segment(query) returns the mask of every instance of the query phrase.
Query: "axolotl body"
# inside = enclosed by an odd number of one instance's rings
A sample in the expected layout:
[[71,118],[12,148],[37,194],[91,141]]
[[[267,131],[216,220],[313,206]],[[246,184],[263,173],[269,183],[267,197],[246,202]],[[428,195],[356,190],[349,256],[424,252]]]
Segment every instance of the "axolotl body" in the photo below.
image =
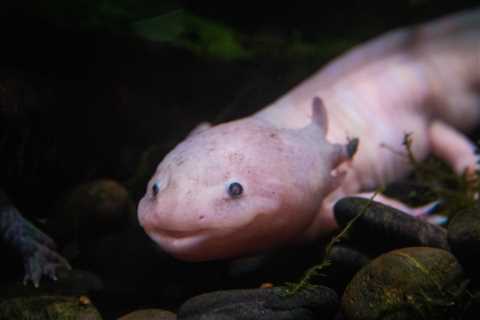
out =
[[[166,251],[179,259],[196,261],[232,257],[253,253],[281,245],[314,239],[331,233],[336,227],[332,206],[338,199],[350,195],[368,195],[372,190],[405,176],[411,169],[408,159],[402,155],[404,138],[407,133],[412,135],[411,151],[419,161],[431,153],[448,162],[457,173],[474,170],[477,160],[473,145],[463,133],[475,127],[480,119],[480,10],[450,16],[427,24],[391,32],[347,53],[265,108],[249,117],[213,126],[201,125],[164,157],[148,184],[146,193],[138,207],[139,220],[148,235]],[[402,209],[414,215],[417,211],[385,196],[377,196],[376,200]]]

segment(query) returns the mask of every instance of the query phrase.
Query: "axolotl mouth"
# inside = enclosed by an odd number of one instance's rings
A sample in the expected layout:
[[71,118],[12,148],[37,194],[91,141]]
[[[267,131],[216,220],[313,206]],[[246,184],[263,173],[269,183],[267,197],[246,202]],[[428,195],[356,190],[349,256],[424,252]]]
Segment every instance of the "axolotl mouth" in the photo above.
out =
[[224,240],[228,233],[235,233],[233,229],[228,227],[216,228],[211,228],[199,225],[193,226],[188,220],[181,223],[175,220],[171,219],[172,215],[163,215],[158,213],[157,209],[153,207],[153,203],[150,198],[145,197],[139,202],[138,213],[139,222],[148,236],[164,251],[182,260],[196,261],[216,258],[219,247],[223,247],[225,242]]
[[226,230],[202,229],[194,230],[190,231],[161,229],[157,228],[153,230],[146,229],[148,236],[163,250],[181,260],[188,261],[202,261],[220,258],[226,258],[231,256],[234,252],[230,252],[224,247],[228,245],[228,241],[224,241],[227,232]]
[[199,248],[202,248],[215,230],[211,230],[207,228],[169,228],[164,223],[160,225],[158,222],[158,216],[151,208],[148,200],[143,199],[140,203],[138,211],[139,222],[147,234],[162,250],[175,256],[179,255],[183,256],[195,251]]
[[161,248],[170,253],[184,253],[189,251],[199,246],[208,239],[209,230],[205,229],[193,230],[192,231],[176,230],[161,229],[155,228],[154,230],[150,230],[146,229],[146,232],[151,239],[159,245],[161,246]]

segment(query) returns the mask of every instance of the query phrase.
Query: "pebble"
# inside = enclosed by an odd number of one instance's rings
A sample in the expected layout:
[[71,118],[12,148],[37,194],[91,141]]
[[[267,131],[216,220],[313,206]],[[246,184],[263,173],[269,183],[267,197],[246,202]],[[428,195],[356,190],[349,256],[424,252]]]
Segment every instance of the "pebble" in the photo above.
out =
[[403,212],[396,209],[368,199],[353,197],[350,197],[339,200],[334,207],[335,218],[342,229],[354,218],[361,212],[366,211],[352,224],[347,236],[348,240],[347,243],[352,243],[363,252],[373,255],[376,255],[396,249],[401,248],[415,246],[423,246],[434,247],[448,250],[449,246],[447,238],[447,231],[441,227],[411,216]]
[[0,320],[40,320],[63,319],[92,320],[101,320],[102,318],[97,309],[91,304],[86,304],[82,303],[79,297],[51,296],[37,296],[33,297],[22,297],[6,300],[0,303]]
[[21,281],[15,280],[0,284],[0,300],[13,298],[21,296],[43,295],[66,296],[64,295],[73,296],[71,295],[79,296],[97,293],[104,289],[103,281],[97,275],[88,271],[77,269],[68,270],[64,269],[59,269],[57,272],[57,280],[54,281],[46,277],[40,282],[40,286],[36,288],[31,285],[24,285]]
[[329,257],[331,264],[324,273],[324,276],[319,278],[319,281],[323,284],[333,289],[338,293],[341,294],[354,275],[364,266],[370,262],[370,258],[356,249],[340,244],[332,246]]
[[176,320],[177,318],[175,313],[161,309],[142,309],[144,310],[140,310],[134,311],[130,313],[119,318],[117,319],[120,320]]
[[108,179],[99,179],[78,186],[70,192],[57,203],[54,216],[47,223],[47,228],[57,239],[61,239],[63,243],[74,240],[98,238],[119,229],[119,226],[128,222],[129,215],[134,211],[134,206],[128,192],[124,186],[114,180]]
[[292,295],[287,295],[285,290],[277,287],[271,288],[249,289],[243,289],[223,291],[219,291],[203,294],[192,298],[183,304],[180,308],[177,315],[179,320],[198,320],[202,319],[215,320],[225,319],[246,320],[290,320],[302,319],[307,320],[312,319],[332,319],[338,307],[338,299],[337,295],[333,290],[323,286],[307,289]]
[[453,315],[457,314],[466,293],[463,289],[466,283],[462,268],[456,259],[450,252],[441,249],[426,247],[412,247],[392,251],[378,257],[359,271],[348,285],[342,298],[342,310],[347,320],[407,319],[451,319]]
[[462,210],[455,214],[448,225],[448,240],[452,249],[452,251],[460,261],[466,270],[472,277],[479,278],[477,274],[480,266],[480,262],[478,258],[480,254],[480,207],[479,205]]

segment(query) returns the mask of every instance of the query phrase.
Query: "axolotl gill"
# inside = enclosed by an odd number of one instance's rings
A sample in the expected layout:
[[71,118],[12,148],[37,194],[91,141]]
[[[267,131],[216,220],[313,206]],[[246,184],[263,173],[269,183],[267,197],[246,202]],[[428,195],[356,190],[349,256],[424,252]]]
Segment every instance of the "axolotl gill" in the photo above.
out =
[[[416,158],[421,160],[431,153],[444,160],[458,173],[475,170],[477,158],[472,143],[464,133],[476,126],[480,119],[480,9],[441,18],[432,22],[390,32],[348,52],[260,111],[248,117],[214,126],[201,125],[165,156],[157,168],[138,207],[139,221],[148,235],[165,251],[182,260],[198,261],[233,257],[250,254],[285,244],[311,240],[331,234],[337,226],[333,214],[333,205],[340,198],[353,195],[369,196],[369,192],[405,176],[412,168],[406,157],[402,156],[405,133],[412,136],[411,150]],[[419,209],[411,208],[396,200],[380,195],[374,199],[416,215]]]

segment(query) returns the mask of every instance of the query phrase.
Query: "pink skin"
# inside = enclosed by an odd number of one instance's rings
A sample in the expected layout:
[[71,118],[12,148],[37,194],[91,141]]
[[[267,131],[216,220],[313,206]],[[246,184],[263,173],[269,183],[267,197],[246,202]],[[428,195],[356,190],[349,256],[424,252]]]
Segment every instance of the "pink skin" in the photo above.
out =
[[[403,152],[402,142],[406,133],[411,133],[413,140],[412,151],[419,161],[432,153],[448,162],[457,173],[474,169],[477,161],[471,142],[457,129],[464,131],[471,129],[479,122],[480,52],[480,9],[474,12],[445,18],[429,24],[390,33],[346,54],[264,109],[250,117],[212,127],[203,124],[167,155],[159,165],[138,208],[139,219],[147,234],[165,250],[180,259],[196,261],[230,257],[253,253],[287,243],[312,239],[330,234],[336,227],[331,208],[339,198],[350,195],[362,195],[406,175],[411,169],[406,158],[399,153]],[[383,195],[376,199],[414,214],[419,212]],[[244,187],[241,194],[233,195],[227,190],[234,181]],[[360,145],[351,161],[353,143],[346,144],[353,137],[359,137]]]
[[[297,130],[275,128],[257,118],[248,118],[220,125],[190,136],[165,157],[148,186],[147,193],[139,205],[139,219],[146,232],[167,251],[182,259],[200,260],[244,254],[271,247],[277,243],[293,240],[310,225],[323,197],[337,186],[331,170],[349,157],[345,146],[329,144],[325,139],[324,110],[320,103],[317,107],[317,113],[311,125]],[[227,188],[233,182],[241,183],[244,192],[235,198],[228,194]],[[153,191],[155,183],[157,190]]]

